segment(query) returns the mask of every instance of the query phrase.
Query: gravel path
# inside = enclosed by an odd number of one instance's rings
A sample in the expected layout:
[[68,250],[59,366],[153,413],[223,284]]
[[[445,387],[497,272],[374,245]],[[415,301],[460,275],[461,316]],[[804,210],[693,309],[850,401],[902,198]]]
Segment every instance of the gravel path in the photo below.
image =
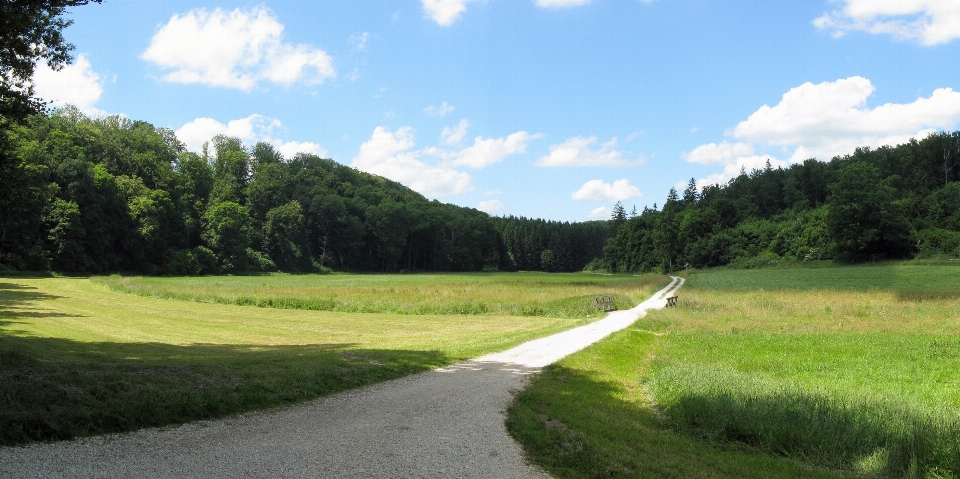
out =
[[503,413],[513,396],[539,368],[579,350],[619,329],[626,328],[648,310],[665,306],[665,298],[680,288],[685,280],[675,277],[671,284],[634,309],[611,313],[603,320],[476,359],[355,390],[343,392],[284,409],[246,414],[221,420],[196,422],[180,426],[13,448],[0,448],[0,477],[37,478],[78,477],[177,477],[405,477],[548,478],[547,474],[524,460],[522,450],[506,433]]

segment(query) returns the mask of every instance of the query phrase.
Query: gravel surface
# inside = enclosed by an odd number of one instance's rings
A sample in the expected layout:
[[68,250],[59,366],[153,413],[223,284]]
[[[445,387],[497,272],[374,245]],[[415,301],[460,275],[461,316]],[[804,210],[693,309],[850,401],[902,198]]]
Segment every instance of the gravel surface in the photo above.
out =
[[186,425],[12,448],[0,448],[0,477],[35,478],[80,477],[114,478],[127,477],[181,478],[186,477],[348,477],[431,478],[442,477],[511,478],[548,478],[546,473],[525,461],[521,448],[506,433],[503,413],[515,393],[541,368],[627,326],[650,309],[664,307],[666,298],[682,286],[682,278],[675,278],[671,284],[634,309],[612,313],[603,320],[476,359],[355,390],[343,392],[284,409],[246,414],[221,420],[195,422]]

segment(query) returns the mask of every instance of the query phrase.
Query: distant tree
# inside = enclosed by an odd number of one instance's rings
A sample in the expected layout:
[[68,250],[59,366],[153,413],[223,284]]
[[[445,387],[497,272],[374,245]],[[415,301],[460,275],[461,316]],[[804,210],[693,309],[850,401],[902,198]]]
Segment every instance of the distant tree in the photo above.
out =
[[248,266],[246,250],[249,245],[250,228],[251,220],[246,209],[236,203],[228,201],[214,204],[207,210],[203,217],[204,225],[202,237],[216,255],[220,267],[226,271],[242,271]]
[[279,269],[286,271],[307,271],[313,267],[308,243],[306,226],[301,206],[297,201],[291,201],[283,205],[272,209],[266,214],[263,236],[265,249],[270,258]]
[[608,225],[609,225],[609,234],[611,237],[615,236],[617,232],[627,219],[627,215],[625,209],[619,201],[614,206],[611,215]]
[[683,203],[686,205],[696,204],[700,197],[700,195],[695,178],[691,178],[688,183],[687,187],[683,193]]
[[831,194],[827,201],[827,212],[826,223],[829,233],[835,242],[839,259],[852,262],[905,257],[911,252],[911,231],[902,209],[896,202],[896,191],[887,180],[882,179],[878,168],[866,162],[854,162],[840,169],[837,181],[830,185]]

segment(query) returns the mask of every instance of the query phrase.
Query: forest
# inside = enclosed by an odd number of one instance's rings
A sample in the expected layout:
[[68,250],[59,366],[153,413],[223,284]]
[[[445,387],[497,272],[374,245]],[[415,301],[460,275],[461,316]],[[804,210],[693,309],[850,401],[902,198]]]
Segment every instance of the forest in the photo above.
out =
[[432,201],[396,182],[306,153],[286,159],[268,143],[245,146],[238,138],[215,136],[200,155],[186,150],[173,131],[117,115],[91,119],[71,106],[6,124],[0,148],[0,269],[81,273],[126,273],[187,275],[270,271],[309,272],[335,270],[363,272],[516,270],[577,271],[602,254],[608,233],[607,222],[572,223],[514,218],[493,218],[479,210]]
[[627,215],[621,205],[616,205],[611,220],[611,235],[602,258],[589,264],[588,269],[628,272],[666,271],[727,265],[753,267],[779,263],[824,260],[853,263],[912,258],[958,258],[960,250],[960,132],[936,132],[923,139],[875,149],[861,148],[825,163],[812,159],[784,168],[767,167],[742,173],[725,184],[699,187],[692,178],[682,194],[672,188],[662,207],[645,208],[639,215]]

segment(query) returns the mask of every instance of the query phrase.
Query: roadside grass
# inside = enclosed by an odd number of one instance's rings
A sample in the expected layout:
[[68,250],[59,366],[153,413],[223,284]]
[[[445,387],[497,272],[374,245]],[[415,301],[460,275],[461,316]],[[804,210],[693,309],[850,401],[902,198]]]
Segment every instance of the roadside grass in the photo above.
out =
[[604,314],[595,307],[593,296],[610,295],[617,309],[628,309],[644,300],[651,277],[589,275],[582,273],[550,273],[522,272],[518,273],[479,273],[386,275],[364,274],[302,275],[277,274],[258,276],[183,277],[98,277],[93,280],[117,291],[150,297],[191,301],[276,308],[365,313],[413,314],[418,315],[443,314],[542,316],[567,318],[600,317]]
[[[12,445],[175,424],[288,404],[425,370],[512,347],[522,342],[590,322],[587,318],[503,316],[364,314],[272,309],[158,299],[119,293],[84,278],[0,278],[0,445]],[[643,287],[652,293],[664,279],[649,280]]]
[[[537,462],[566,464],[549,470],[562,477],[803,477],[836,474],[872,477],[960,478],[960,298],[955,291],[960,284],[960,267],[906,263],[859,267],[829,267],[740,271],[720,270],[690,272],[678,307],[651,312],[627,331],[550,367],[521,394],[510,412],[511,430]],[[592,451],[590,461],[574,460],[564,448],[562,434],[573,434]],[[607,432],[625,428],[638,431],[634,434]],[[734,468],[753,462],[746,472]]]

